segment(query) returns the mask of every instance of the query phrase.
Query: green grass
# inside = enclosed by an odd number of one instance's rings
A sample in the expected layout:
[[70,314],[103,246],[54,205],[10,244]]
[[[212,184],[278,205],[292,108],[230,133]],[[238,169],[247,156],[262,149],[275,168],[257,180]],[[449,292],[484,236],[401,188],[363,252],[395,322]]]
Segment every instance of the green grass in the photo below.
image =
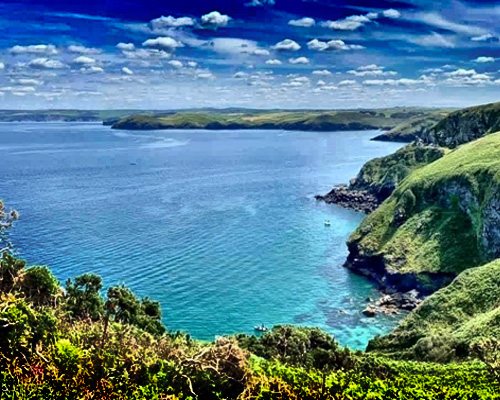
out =
[[382,200],[389,196],[392,192],[411,172],[436,160],[445,154],[445,150],[434,146],[427,146],[411,144],[402,148],[393,154],[383,157],[373,159],[364,164],[364,165],[350,186],[354,190],[367,190]]
[[[455,275],[470,267],[474,267],[498,257],[497,250],[484,241],[485,213],[491,206],[496,194],[500,192],[500,132],[462,146],[428,165],[414,171],[378,209],[365,219],[361,225],[352,235],[348,242],[357,247],[362,255],[383,257],[387,269],[391,272],[410,274],[415,273],[446,273]],[[487,222],[492,226],[496,223],[492,220]]]
[[336,130],[381,129],[390,129],[405,121],[409,118],[435,112],[434,110],[418,108],[395,108],[393,109],[367,110],[306,111],[278,111],[228,112],[224,113],[216,112],[181,112],[171,115],[134,115],[120,120],[112,126],[117,129],[273,129],[319,131]]
[[[494,338],[500,341],[500,260],[496,260],[485,265],[464,271],[448,286],[430,296],[389,335],[372,341],[370,348],[377,351],[388,352],[394,354],[402,352],[412,358],[422,358],[422,354],[417,351],[426,343],[434,342],[433,352],[444,346],[449,347],[450,357],[457,357],[469,354],[468,350],[471,345],[485,338]],[[445,338],[444,342],[438,338]],[[441,354],[447,353],[441,350]]]

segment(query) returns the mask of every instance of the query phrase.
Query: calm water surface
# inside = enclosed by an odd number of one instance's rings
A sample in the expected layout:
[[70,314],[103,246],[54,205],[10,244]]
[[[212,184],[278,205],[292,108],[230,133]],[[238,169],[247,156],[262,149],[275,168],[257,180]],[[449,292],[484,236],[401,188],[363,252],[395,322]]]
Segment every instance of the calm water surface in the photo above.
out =
[[[143,132],[115,131],[97,124],[55,123],[0,123],[0,195],[8,205],[19,210],[22,217],[12,233],[18,251],[28,262],[49,265],[61,281],[88,271],[103,275],[105,285],[124,283],[141,295],[161,301],[166,325],[172,330],[183,329],[199,339],[212,339],[214,335],[253,331],[253,325],[288,323],[319,326],[331,333],[343,344],[362,349],[374,334],[387,332],[398,320],[393,317],[365,318],[361,314],[365,298],[375,295],[372,284],[342,268],[346,253],[345,240],[365,216],[352,211],[316,202],[312,196],[328,191],[333,184],[347,182],[366,160],[395,151],[401,145],[369,141],[377,132],[332,132],[326,133],[263,131],[165,131]],[[323,227],[325,218],[333,221],[330,228]]]

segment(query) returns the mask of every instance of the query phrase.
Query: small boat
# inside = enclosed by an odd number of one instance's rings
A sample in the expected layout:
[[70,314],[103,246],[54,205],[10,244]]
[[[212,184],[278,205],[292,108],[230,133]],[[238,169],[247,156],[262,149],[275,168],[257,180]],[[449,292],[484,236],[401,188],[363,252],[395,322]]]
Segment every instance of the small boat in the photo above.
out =
[[324,222],[324,226],[326,227],[330,227],[331,226],[331,222],[329,220],[325,220]]
[[267,332],[268,330],[268,328],[263,324],[259,326],[255,326],[254,329],[255,331],[262,332]]
[[138,164],[135,162],[132,162],[129,164],[134,166]]

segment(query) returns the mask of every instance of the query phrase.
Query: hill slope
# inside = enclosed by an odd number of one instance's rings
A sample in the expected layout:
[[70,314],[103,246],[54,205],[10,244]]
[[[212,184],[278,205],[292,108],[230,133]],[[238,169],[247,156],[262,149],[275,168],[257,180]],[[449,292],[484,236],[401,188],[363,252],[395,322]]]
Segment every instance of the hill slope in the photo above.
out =
[[379,208],[365,219],[348,241],[349,254],[347,266],[357,272],[373,277],[383,284],[405,290],[416,288],[426,293],[430,293],[450,282],[455,276],[464,270],[494,259],[500,256],[500,161],[500,132],[462,146],[434,162],[413,172]]
[[483,136],[500,130],[500,102],[468,108],[451,113],[434,127],[426,132],[423,136],[423,140],[428,143],[433,143],[442,146],[452,148],[456,147],[461,144],[467,143]]
[[[438,355],[450,358],[468,355],[470,345],[486,337],[500,339],[500,260],[496,260],[488,264],[464,271],[448,286],[440,290],[428,298],[412,313],[389,335],[371,341],[369,345],[370,350],[394,353],[401,353],[407,357],[422,359],[423,354],[429,356]],[[432,353],[428,354],[423,350],[427,347],[433,347]]]
[[211,129],[215,130],[228,129],[271,129],[319,131],[380,129],[390,129],[413,117],[430,113],[435,110],[419,108],[395,108],[393,109],[367,110],[310,111],[275,111],[226,113],[206,113],[202,112],[186,113],[179,113],[172,115],[135,115],[121,119],[113,125],[113,129],[147,130],[152,129]]

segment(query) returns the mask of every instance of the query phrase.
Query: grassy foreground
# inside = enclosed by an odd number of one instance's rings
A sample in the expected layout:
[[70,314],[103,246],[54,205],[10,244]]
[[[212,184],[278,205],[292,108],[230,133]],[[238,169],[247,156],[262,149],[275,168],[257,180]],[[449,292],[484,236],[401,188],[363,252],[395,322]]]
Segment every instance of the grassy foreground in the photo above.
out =
[[47,267],[29,266],[5,254],[0,264],[0,389],[3,399],[129,399],[336,399],[500,399],[500,388],[495,366],[476,362],[445,365],[395,361],[348,350],[339,346],[332,337],[315,328],[277,327],[260,338],[244,335],[220,338],[210,343],[193,340],[187,334],[167,332],[160,322],[159,304],[148,299],[139,299],[124,286],[110,287],[103,298],[101,281],[98,276],[87,274],[68,281],[62,289]]

